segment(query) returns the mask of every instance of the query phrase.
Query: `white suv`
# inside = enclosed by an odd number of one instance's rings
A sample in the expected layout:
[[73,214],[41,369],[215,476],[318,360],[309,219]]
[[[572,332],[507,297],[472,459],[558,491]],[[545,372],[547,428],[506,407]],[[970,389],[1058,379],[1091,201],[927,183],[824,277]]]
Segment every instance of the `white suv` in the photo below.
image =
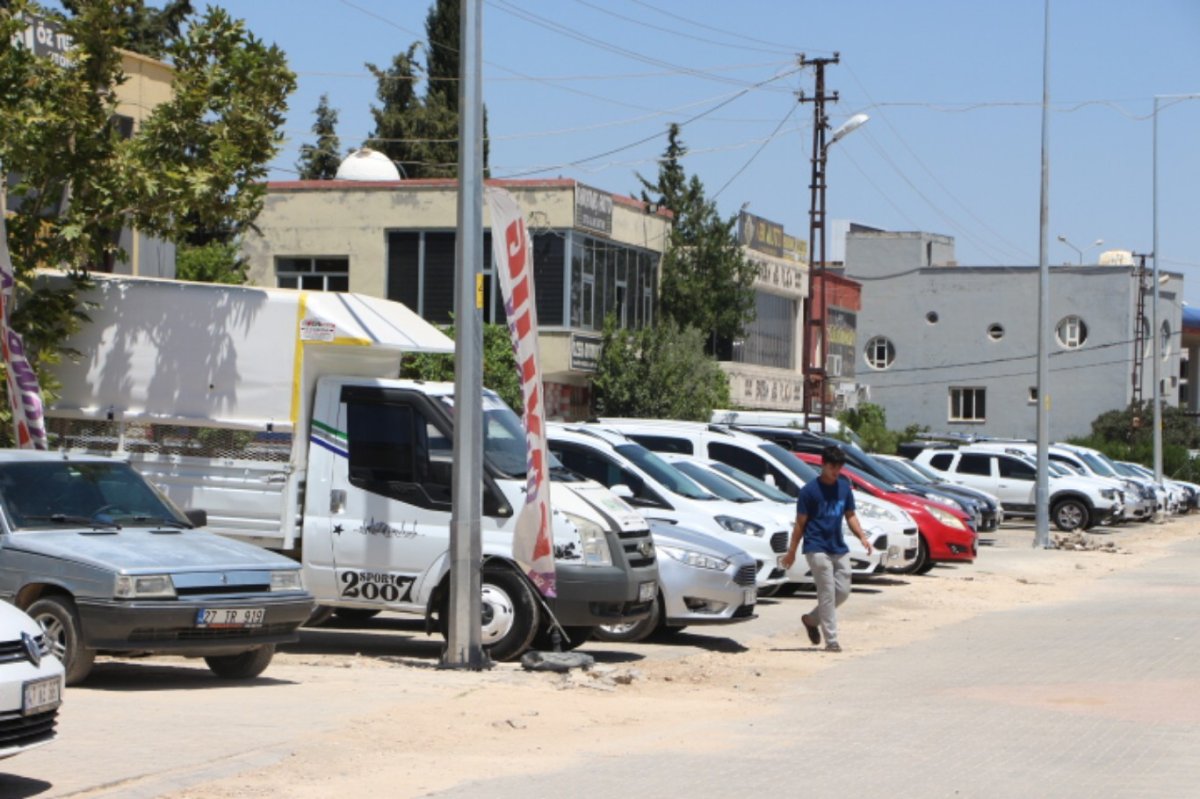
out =
[[[1034,517],[1035,511],[1036,462],[1019,451],[1000,451],[991,447],[977,447],[973,445],[956,449],[924,449],[913,460],[938,471],[952,482],[990,492],[998,496],[1003,504],[1006,516]],[[1121,492],[1116,488],[1098,483],[1091,479],[1051,474],[1049,478],[1049,500],[1050,518],[1058,529],[1065,531],[1084,529],[1120,516],[1123,510]]]

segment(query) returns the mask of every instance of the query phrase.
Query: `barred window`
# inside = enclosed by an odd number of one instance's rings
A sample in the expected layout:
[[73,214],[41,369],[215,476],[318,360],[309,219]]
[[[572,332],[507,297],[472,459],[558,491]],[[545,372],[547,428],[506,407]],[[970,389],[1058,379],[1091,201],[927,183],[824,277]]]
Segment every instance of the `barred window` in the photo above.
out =
[[319,291],[349,291],[349,258],[345,256],[332,256],[328,257],[277,257],[275,263],[278,287]]
[[948,420],[952,422],[982,422],[986,420],[986,389],[979,387],[951,387],[949,398],[950,405]]
[[895,361],[895,347],[888,337],[876,336],[868,341],[865,348],[865,358],[867,363],[871,368],[880,370],[889,368]]

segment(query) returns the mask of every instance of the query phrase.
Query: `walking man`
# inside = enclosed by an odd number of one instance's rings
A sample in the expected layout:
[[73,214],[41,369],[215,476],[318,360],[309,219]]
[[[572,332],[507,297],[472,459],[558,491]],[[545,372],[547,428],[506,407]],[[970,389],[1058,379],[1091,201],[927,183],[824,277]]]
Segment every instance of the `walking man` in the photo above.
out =
[[855,504],[850,481],[840,475],[846,456],[840,447],[830,445],[823,450],[821,474],[802,488],[798,497],[797,514],[788,550],[781,563],[785,569],[793,566],[802,540],[804,554],[816,586],[817,604],[813,611],[800,618],[813,645],[820,644],[823,632],[827,652],[841,652],[837,629],[836,610],[849,596],[851,588],[851,573],[849,549],[845,542],[842,526],[843,520],[870,555],[872,548],[855,514]]

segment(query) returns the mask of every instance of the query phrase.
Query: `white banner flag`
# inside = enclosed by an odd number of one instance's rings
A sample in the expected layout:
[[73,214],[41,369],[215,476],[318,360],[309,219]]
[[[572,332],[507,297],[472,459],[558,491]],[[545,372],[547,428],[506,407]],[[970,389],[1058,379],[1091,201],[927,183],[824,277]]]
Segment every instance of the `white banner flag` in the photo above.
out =
[[532,252],[531,243],[520,207],[507,191],[489,187],[484,190],[491,217],[493,263],[500,280],[502,295],[522,386],[527,452],[526,504],[517,515],[512,554],[544,596],[556,596],[556,591],[550,497],[549,460],[547,448],[542,379],[538,357],[538,344]]
[[26,356],[22,337],[10,327],[10,307],[12,303],[15,279],[7,242],[7,233],[4,215],[0,211],[0,344],[6,368],[8,394],[12,413],[16,444],[19,448],[44,450],[48,448],[43,415],[43,403],[37,377]]

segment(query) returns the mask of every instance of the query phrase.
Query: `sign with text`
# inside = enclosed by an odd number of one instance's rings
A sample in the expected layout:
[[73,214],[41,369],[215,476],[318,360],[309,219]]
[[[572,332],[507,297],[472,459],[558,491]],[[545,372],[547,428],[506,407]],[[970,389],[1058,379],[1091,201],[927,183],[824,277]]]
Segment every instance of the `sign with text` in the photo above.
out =
[[577,183],[575,187],[575,226],[584,228],[608,235],[612,234],[612,223],[613,199],[611,194]]
[[570,369],[575,371],[596,372],[598,367],[598,363],[602,348],[603,337],[582,334],[572,333],[570,339]]

